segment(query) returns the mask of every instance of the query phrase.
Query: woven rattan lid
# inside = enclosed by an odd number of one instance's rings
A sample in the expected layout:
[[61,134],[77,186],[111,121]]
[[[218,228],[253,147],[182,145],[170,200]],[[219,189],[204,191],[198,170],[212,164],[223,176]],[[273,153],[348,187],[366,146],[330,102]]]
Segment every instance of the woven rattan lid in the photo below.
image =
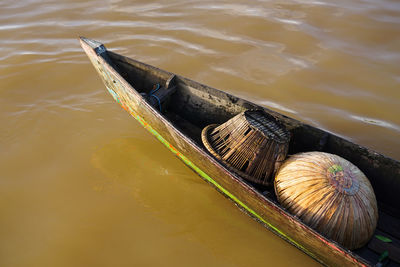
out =
[[253,182],[265,185],[272,185],[272,180],[271,176],[285,158],[287,153],[290,134],[285,128],[277,119],[261,110],[248,110],[237,115],[221,125],[212,124],[204,128],[202,132],[202,140],[204,145],[210,153],[223,162],[227,167],[241,175],[244,178]]
[[285,161],[277,173],[274,184],[278,201],[294,215],[298,217],[307,224],[328,238],[334,240],[350,250],[361,247],[371,238],[377,225],[378,213],[376,199],[371,184],[364,174],[352,163],[336,155],[322,152],[307,152],[294,155]]

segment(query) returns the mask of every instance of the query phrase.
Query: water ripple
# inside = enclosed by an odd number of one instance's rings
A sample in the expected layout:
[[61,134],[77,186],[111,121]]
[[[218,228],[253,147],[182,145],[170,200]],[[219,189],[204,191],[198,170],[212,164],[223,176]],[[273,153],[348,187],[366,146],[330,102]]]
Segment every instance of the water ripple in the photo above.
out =
[[92,106],[102,105],[108,103],[112,103],[112,100],[103,100],[101,96],[105,95],[103,91],[94,91],[96,92],[78,94],[64,95],[58,98],[51,98],[39,99],[33,102],[24,104],[15,104],[16,110],[7,112],[8,117],[20,117],[28,113],[42,112],[43,111],[54,113],[60,113],[56,110],[65,109],[73,111],[84,112],[90,112],[94,111],[89,107]]
[[374,118],[364,117],[365,116],[350,115],[350,119],[351,118],[358,121],[372,125],[378,126],[380,127],[387,128],[400,132],[400,125],[397,125],[393,123],[391,123],[387,121]]
[[[178,39],[166,36],[156,35],[139,35],[129,36],[123,35],[129,38],[129,40],[139,40],[150,41],[154,42],[169,43],[176,44],[180,46],[180,49],[188,50],[188,49],[193,51],[190,52],[195,53],[209,54],[214,55],[218,52],[211,49],[205,48],[204,46],[197,44],[195,44]],[[118,40],[122,40],[121,38]]]

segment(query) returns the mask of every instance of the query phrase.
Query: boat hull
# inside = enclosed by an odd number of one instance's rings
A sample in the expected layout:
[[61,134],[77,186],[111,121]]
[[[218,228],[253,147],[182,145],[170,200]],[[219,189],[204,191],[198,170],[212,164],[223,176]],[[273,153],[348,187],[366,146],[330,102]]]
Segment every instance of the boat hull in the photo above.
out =
[[[261,223],[273,232],[297,247],[307,254],[323,264],[333,266],[370,266],[368,262],[337,244],[325,238],[293,216],[289,214],[276,204],[265,197],[256,190],[239,176],[229,171],[202,148],[185,135],[144,99],[118,72],[104,54],[103,48],[99,49],[100,45],[96,48],[94,44],[81,39],[82,46],[113,98],[145,128],[188,166],[219,191],[237,204],[237,206]],[[173,74],[142,63],[137,62],[137,66],[148,72],[153,72],[164,77],[168,77]],[[194,81],[178,76],[180,80],[189,84],[197,84]]]

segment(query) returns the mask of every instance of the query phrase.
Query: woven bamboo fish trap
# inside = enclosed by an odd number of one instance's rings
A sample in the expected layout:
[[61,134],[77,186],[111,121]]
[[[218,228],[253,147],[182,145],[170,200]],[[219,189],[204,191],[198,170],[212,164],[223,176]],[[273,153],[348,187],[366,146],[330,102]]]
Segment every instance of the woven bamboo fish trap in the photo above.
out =
[[335,241],[350,249],[360,248],[371,238],[376,228],[378,216],[377,204],[374,192],[368,179],[357,167],[348,161],[336,155],[320,152],[307,152],[294,155],[285,161],[277,173],[274,184],[278,201],[294,215],[326,237]]
[[229,169],[239,174],[244,178],[253,182],[264,185],[273,185],[273,173],[280,165],[286,157],[290,135],[283,125],[272,116],[261,110],[248,110],[237,115],[221,125],[212,124],[204,128],[202,132],[202,139],[203,143],[209,152],[224,163]]

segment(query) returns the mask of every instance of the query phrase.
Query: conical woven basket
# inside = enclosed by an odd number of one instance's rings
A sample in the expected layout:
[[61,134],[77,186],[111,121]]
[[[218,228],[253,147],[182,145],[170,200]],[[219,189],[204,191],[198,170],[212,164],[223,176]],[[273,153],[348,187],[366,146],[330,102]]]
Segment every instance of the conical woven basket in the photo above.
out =
[[377,225],[378,215],[376,198],[370,182],[360,170],[350,162],[336,155],[320,152],[307,152],[294,155],[285,161],[277,173],[274,184],[278,201],[294,215],[326,237],[335,241],[350,249],[359,248],[366,244],[373,234]]
[[261,110],[248,110],[237,115],[228,121],[220,125],[213,124],[204,128],[202,132],[202,139],[203,143],[209,152],[224,163],[227,167],[241,175],[244,178],[253,182],[264,185],[273,185],[273,179],[272,175],[278,168],[286,157],[288,149],[290,134],[281,123],[272,116]]

